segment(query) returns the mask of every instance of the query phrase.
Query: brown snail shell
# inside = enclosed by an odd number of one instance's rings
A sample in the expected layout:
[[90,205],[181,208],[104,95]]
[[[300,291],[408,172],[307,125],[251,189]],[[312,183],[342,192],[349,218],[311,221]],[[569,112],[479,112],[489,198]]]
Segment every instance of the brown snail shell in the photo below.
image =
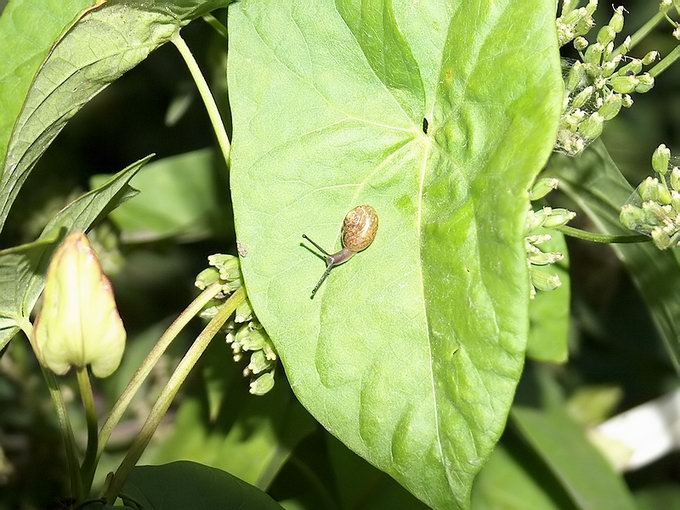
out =
[[379,224],[377,214],[374,208],[369,205],[360,205],[349,211],[344,220],[342,240],[344,247],[356,253],[364,250],[369,247],[375,238]]

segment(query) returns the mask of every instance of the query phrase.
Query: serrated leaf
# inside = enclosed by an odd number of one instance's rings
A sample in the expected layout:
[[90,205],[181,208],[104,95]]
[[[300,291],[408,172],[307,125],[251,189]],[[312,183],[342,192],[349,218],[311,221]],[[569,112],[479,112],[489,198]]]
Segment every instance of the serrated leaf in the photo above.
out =
[[23,321],[27,320],[43,288],[46,270],[52,253],[62,238],[72,231],[86,231],[95,222],[124,200],[130,197],[133,191],[127,184],[134,174],[153,156],[149,156],[134,163],[115,175],[99,187],[80,197],[60,211],[45,227],[39,239],[31,243],[0,251],[0,316],[6,319],[0,323],[0,349],[18,332],[17,326]]
[[226,508],[254,510],[281,510],[280,506],[264,492],[223,471],[191,462],[182,461],[158,466],[139,466],[134,468],[121,492],[144,508],[162,508],[166,510],[197,508],[211,509]]
[[569,263],[567,246],[563,235],[556,231],[548,231],[553,239],[541,245],[541,249],[546,252],[558,252],[563,254],[565,258],[558,264],[533,269],[558,275],[562,285],[553,291],[547,292],[538,291],[535,298],[530,302],[529,309],[530,323],[527,350],[527,356],[538,361],[557,363],[564,363],[568,357],[568,341],[570,310],[570,276],[568,271]]
[[131,0],[108,1],[83,15],[56,43],[37,72],[13,128],[0,181],[0,231],[19,191],[37,161],[67,122],[85,104],[108,85],[143,60],[155,49],[168,42],[179,29],[193,19],[214,9],[226,6],[230,0],[189,0],[136,2]]
[[[529,186],[553,147],[561,97],[561,82],[552,3],[437,0],[424,4],[384,0],[363,1],[245,0],[230,7],[229,87],[235,128],[231,172],[232,193],[244,278],[256,313],[275,343],[297,397],[326,428],[357,453],[385,471],[434,509],[466,507],[472,482],[501,433],[523,363],[528,323],[528,280],[522,233]],[[330,250],[337,250],[343,217],[360,203],[374,206],[381,221],[374,244],[343,266],[334,270],[313,301],[309,294],[324,269],[323,262],[300,242],[304,232]]]
[[[621,173],[601,142],[596,142],[581,157],[573,159],[557,155],[551,161],[547,173],[560,179],[560,189],[577,203],[590,218],[603,232],[614,235],[634,235],[619,222],[620,207],[629,199],[634,190]],[[675,250],[661,251],[650,243],[615,244],[611,247],[627,268],[647,305],[676,369],[680,371],[680,262]]]

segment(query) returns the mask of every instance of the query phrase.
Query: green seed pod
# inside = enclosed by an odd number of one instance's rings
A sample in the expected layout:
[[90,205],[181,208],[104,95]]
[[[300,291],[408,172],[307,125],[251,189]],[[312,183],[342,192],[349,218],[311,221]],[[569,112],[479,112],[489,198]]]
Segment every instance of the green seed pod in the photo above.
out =
[[639,59],[634,59],[624,66],[618,71],[617,75],[622,76],[635,75],[639,74],[642,70],[643,66],[643,61]]
[[572,101],[572,107],[580,109],[585,105],[588,100],[592,97],[594,90],[593,86],[588,86],[576,95]]
[[654,152],[652,158],[652,166],[655,172],[661,175],[665,175],[667,173],[671,156],[671,151],[667,148],[665,144],[661,144]]
[[585,76],[585,70],[583,64],[577,61],[573,66],[569,73],[567,80],[566,85],[567,90],[571,91],[576,89],[580,84]]
[[535,211],[529,209],[526,220],[526,231],[531,232],[538,228],[542,226],[545,219],[552,209],[548,207]]
[[671,240],[669,235],[661,227],[657,227],[652,230],[651,234],[654,244],[661,250],[667,249],[672,246]]
[[643,64],[647,66],[650,65],[656,61],[659,57],[659,52],[657,51],[650,51],[644,56],[642,60]]
[[579,125],[578,132],[588,140],[594,140],[598,138],[601,134],[603,130],[604,119],[599,113],[595,112],[590,116],[586,119]]
[[654,85],[655,81],[653,77],[649,73],[645,73],[637,77],[640,83],[635,87],[635,91],[639,93],[645,93],[652,89]]
[[640,208],[630,204],[626,204],[621,209],[619,217],[620,222],[627,228],[630,230],[637,231],[644,223],[646,216],[645,212]]
[[667,205],[671,204],[672,200],[671,192],[666,188],[666,186],[660,183],[657,190],[658,198],[658,202],[662,205]]
[[604,63],[601,67],[601,72],[603,77],[606,78],[610,77],[616,70],[619,64],[613,61],[609,61]]
[[251,382],[249,391],[251,394],[260,396],[266,394],[273,388],[274,384],[274,376],[273,372],[266,372],[256,379]]
[[658,202],[659,197],[658,192],[660,183],[657,178],[648,177],[638,186],[638,192],[643,201],[647,202],[648,201]]
[[680,213],[680,193],[676,191],[672,191],[671,194],[671,205],[675,214]]
[[558,275],[550,273],[544,270],[536,268],[532,268],[530,271],[531,283],[537,289],[541,291],[547,292],[555,290],[561,286],[561,281]]
[[205,290],[209,286],[219,281],[219,273],[217,269],[213,267],[209,267],[200,272],[196,277],[195,284],[196,287],[201,290]]
[[546,218],[542,225],[546,228],[555,228],[560,227],[565,225],[575,217],[575,213],[566,209],[560,208],[554,208],[551,212]]
[[602,44],[597,43],[588,47],[585,53],[584,58],[584,62],[587,64],[592,64],[599,65],[603,53],[605,48]]
[[615,12],[610,20],[609,25],[615,33],[620,33],[624,26],[624,15],[623,17],[624,8],[620,6],[615,11]]
[[530,200],[535,201],[540,199],[544,197],[557,188],[559,183],[558,179],[552,178],[539,178],[535,183],[530,192]]
[[610,26],[603,26],[599,31],[597,37],[597,42],[605,46],[612,42],[616,36],[616,31]]
[[671,172],[670,179],[670,183],[673,190],[680,192],[680,168],[676,167],[674,167]]
[[249,321],[253,318],[253,312],[252,305],[247,297],[236,309],[235,314],[235,323],[241,323]]
[[545,253],[538,250],[527,254],[527,259],[530,264],[538,266],[543,266],[555,263],[563,259],[563,254],[557,252],[553,252]]
[[588,40],[581,36],[578,36],[574,41],[573,45],[576,50],[580,52],[586,50],[589,45]]
[[597,112],[607,121],[612,119],[617,116],[621,109],[622,108],[623,100],[622,96],[619,94],[611,94]]
[[610,84],[613,89],[616,93],[625,94],[629,93],[634,92],[639,82],[638,77],[630,75],[625,76],[615,76],[610,79]]

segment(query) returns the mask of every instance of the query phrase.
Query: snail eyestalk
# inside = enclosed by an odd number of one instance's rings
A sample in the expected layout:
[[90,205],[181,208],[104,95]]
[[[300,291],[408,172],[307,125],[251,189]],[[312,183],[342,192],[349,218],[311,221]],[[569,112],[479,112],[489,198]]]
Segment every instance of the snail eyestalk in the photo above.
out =
[[322,284],[328,276],[334,266],[333,262],[329,262],[327,268],[323,274],[319,281],[312,291],[310,299],[313,299],[316,293]]
[[332,256],[319,245],[305,234],[301,235],[304,239],[308,241],[322,253],[328,257]]

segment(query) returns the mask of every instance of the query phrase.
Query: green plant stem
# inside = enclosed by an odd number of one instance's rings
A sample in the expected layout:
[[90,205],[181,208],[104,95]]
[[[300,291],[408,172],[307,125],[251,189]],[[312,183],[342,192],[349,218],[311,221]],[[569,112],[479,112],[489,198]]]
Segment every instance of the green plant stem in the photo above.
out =
[[230,147],[230,142],[223,123],[216,103],[208,85],[193,55],[178,31],[171,40],[177,48],[184,60],[194,80],[200,95],[205,105],[211,123],[226,164],[229,165]]
[[652,241],[650,237],[642,235],[614,235],[595,233],[567,226],[562,226],[555,229],[568,236],[591,242],[607,244],[634,243],[647,242]]
[[116,471],[106,492],[105,496],[109,504],[113,504],[128,476],[141,456],[179,389],[202,354],[208,346],[210,342],[237,308],[245,301],[245,290],[241,288],[233,293],[199,335],[180,362],[166,385],[161,392],[140,432],[128,451],[125,457]]
[[207,288],[198,296],[188,306],[173,322],[166,330],[142,363],[114,405],[100,431],[95,462],[95,468],[112,432],[125,412],[133,398],[151,371],[168,347],[189,322],[201,311],[204,306],[220,292],[222,287],[220,283],[214,283]]
[[672,51],[652,68],[649,72],[653,77],[656,77],[666,70],[669,67],[680,57],[680,45],[679,45]]
[[43,365],[39,353],[33,339],[33,326],[27,319],[20,324],[21,329],[27,337],[37,359],[42,373],[47,385],[50,396],[56,411],[60,433],[64,442],[72,494],[75,499],[79,501],[83,499],[84,495],[79,469],[78,457],[75,440],[67,409],[62,394],[55,376],[48,368]]
[[87,429],[87,444],[86,451],[81,470],[82,482],[84,491],[87,495],[90,490],[94,473],[94,468],[96,459],[98,440],[98,426],[92,388],[88,372],[87,367],[79,367],[76,372],[79,390],[86,417]]
[[226,40],[228,40],[228,33],[226,27],[212,14],[210,13],[203,16],[203,20],[208,24],[221,36]]

